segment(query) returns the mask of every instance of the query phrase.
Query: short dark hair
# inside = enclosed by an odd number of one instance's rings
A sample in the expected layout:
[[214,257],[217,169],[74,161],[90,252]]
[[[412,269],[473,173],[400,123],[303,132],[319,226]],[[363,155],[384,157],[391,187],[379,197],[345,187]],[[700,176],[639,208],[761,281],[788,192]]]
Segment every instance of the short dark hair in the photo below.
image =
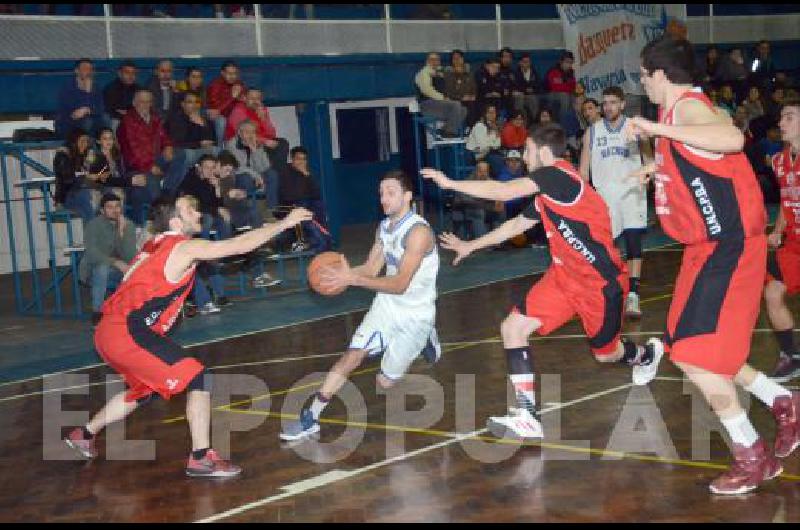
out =
[[125,60],[119,65],[118,70],[122,70],[124,68],[128,67],[137,68],[136,64],[133,61],[129,60]]
[[239,168],[239,164],[237,159],[229,150],[224,150],[219,153],[217,160],[221,166],[233,166],[234,170]]
[[587,98],[583,103],[582,105],[584,105],[587,103],[591,103],[598,107],[600,106],[599,102],[596,99],[592,98]]
[[399,169],[395,169],[388,171],[381,176],[380,182],[391,179],[396,180],[400,183],[401,189],[405,192],[414,192],[413,184],[408,176],[403,170]]
[[561,53],[559,61],[563,61],[565,59],[573,59],[574,61],[574,55],[571,51],[567,50]]
[[464,52],[460,49],[453,49],[451,53],[451,61],[453,55],[457,54],[463,57],[465,57],[465,56]]
[[621,100],[621,101],[625,101],[625,96],[624,92],[622,88],[618,86],[609,86],[602,91],[602,96],[614,96]]
[[566,151],[567,145],[567,138],[564,130],[559,124],[551,123],[533,128],[529,133],[531,140],[535,143],[537,147],[549,147],[554,157],[562,157]]
[[202,75],[202,69],[196,66],[190,66],[186,68],[185,72],[185,76],[186,78],[190,77],[191,73],[195,71],[199,71]]
[[519,58],[520,60],[523,59],[529,59],[531,58],[531,54],[526,52],[524,53],[522,53]]
[[676,84],[689,84],[693,82],[695,70],[695,60],[693,47],[689,41],[684,39],[675,39],[666,35],[647,44],[642,50],[641,55],[643,68],[651,75],[657,70],[662,70],[669,81]]
[[102,197],[100,201],[100,209],[104,208],[107,203],[112,202],[121,202],[121,198],[115,193],[109,191],[105,193]]
[[796,107],[800,108],[800,97],[794,96],[790,97],[785,97],[781,105],[781,109],[789,107]]
[[207,154],[204,154],[198,159],[197,164],[198,166],[202,165],[202,163],[206,161],[210,161],[217,162],[218,158],[211,154],[205,153]]
[[294,158],[295,155],[299,153],[306,154],[304,155],[308,156],[308,150],[302,146],[296,146],[290,150],[290,158]]
[[514,51],[513,53],[513,49],[507,46],[502,48],[501,49],[498,54],[498,56],[502,56],[503,53],[510,53],[513,57]]
[[227,60],[222,63],[220,70],[223,70],[229,67],[234,67],[238,68],[238,64],[235,61],[231,60]]
[[94,65],[93,61],[91,59],[87,58],[81,58],[77,60],[76,60],[74,64],[74,68],[78,68],[81,64],[86,63],[91,64],[89,65]]
[[485,64],[500,64],[500,62],[498,58],[494,57],[489,57],[485,62]]
[[149,220],[152,222],[151,229],[156,234],[165,232],[170,229],[170,220],[178,216],[176,204],[177,198],[171,194],[167,194],[160,197],[152,203],[149,213]]

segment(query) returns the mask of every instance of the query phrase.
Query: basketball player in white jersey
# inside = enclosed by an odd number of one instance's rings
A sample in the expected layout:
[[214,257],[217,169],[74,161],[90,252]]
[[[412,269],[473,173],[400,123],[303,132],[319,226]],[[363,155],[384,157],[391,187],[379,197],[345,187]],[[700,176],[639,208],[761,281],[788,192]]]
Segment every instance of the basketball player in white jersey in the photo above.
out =
[[[580,173],[584,180],[593,184],[608,206],[612,224],[612,234],[615,239],[624,238],[627,263],[630,276],[630,289],[625,306],[625,315],[631,317],[640,317],[641,313],[638,293],[642,260],[642,238],[647,226],[647,201],[646,188],[639,180],[630,177],[631,173],[639,170],[643,165],[637,140],[627,140],[623,133],[626,118],[623,113],[625,105],[624,93],[620,87],[613,86],[605,89],[602,94],[603,119],[588,127],[584,134],[580,165]],[[643,146],[646,156],[651,159],[649,146]]]
[[[390,387],[405,375],[412,362],[421,354],[432,364],[439,360],[441,351],[434,325],[435,321],[436,280],[439,267],[439,259],[434,232],[425,219],[413,212],[411,206],[413,196],[411,182],[402,171],[394,170],[383,175],[380,185],[380,199],[386,217],[379,226],[375,240],[366,262],[362,266],[351,268],[345,261],[344,266],[337,268],[329,267],[322,271],[322,287],[326,289],[355,286],[378,292],[369,311],[353,336],[347,351],[331,370],[310,406],[301,411],[299,420],[286,423],[279,437],[285,441],[295,441],[318,432],[320,414],[351,373],[368,357],[382,355],[381,370],[377,377],[377,384],[384,388]],[[386,276],[378,275],[386,265]]]

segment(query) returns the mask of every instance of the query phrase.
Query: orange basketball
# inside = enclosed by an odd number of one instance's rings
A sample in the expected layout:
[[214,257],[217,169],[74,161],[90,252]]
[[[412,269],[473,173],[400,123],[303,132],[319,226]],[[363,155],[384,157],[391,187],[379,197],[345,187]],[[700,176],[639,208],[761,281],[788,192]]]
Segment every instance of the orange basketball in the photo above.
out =
[[340,294],[345,288],[334,290],[326,290],[322,288],[320,284],[321,280],[321,270],[329,266],[341,266],[344,256],[338,252],[328,251],[319,254],[312,259],[308,266],[307,273],[308,282],[312,289],[318,293],[327,296],[332,296]]

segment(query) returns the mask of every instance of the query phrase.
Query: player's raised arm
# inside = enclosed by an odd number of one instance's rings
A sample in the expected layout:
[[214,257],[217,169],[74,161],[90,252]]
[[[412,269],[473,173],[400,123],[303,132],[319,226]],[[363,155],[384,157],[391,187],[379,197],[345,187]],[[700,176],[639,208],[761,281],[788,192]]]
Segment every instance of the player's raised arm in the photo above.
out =
[[452,265],[457,265],[464,259],[474,252],[481,249],[497,245],[522,233],[536,225],[538,220],[529,218],[521,214],[504,223],[481,237],[471,241],[465,241],[450,233],[443,233],[439,238],[442,248],[454,251],[456,254]]
[[538,190],[535,183],[527,178],[520,178],[505,182],[490,180],[472,180],[458,181],[450,179],[441,171],[431,168],[423,168],[421,172],[422,176],[433,181],[443,189],[449,189],[478,198],[505,202],[535,194]]

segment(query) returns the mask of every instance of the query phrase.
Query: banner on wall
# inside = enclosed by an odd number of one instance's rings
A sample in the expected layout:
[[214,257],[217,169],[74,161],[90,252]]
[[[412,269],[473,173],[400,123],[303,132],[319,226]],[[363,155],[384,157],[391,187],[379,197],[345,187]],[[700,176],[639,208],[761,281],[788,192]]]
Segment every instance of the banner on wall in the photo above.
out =
[[566,48],[575,55],[574,67],[577,81],[584,85],[588,97],[599,99],[603,90],[610,86],[621,86],[626,93],[640,95],[644,93],[640,81],[640,51],[647,43],[659,37],[666,31],[678,36],[686,36],[685,15],[668,8],[663,4],[557,4],[562,22]]

